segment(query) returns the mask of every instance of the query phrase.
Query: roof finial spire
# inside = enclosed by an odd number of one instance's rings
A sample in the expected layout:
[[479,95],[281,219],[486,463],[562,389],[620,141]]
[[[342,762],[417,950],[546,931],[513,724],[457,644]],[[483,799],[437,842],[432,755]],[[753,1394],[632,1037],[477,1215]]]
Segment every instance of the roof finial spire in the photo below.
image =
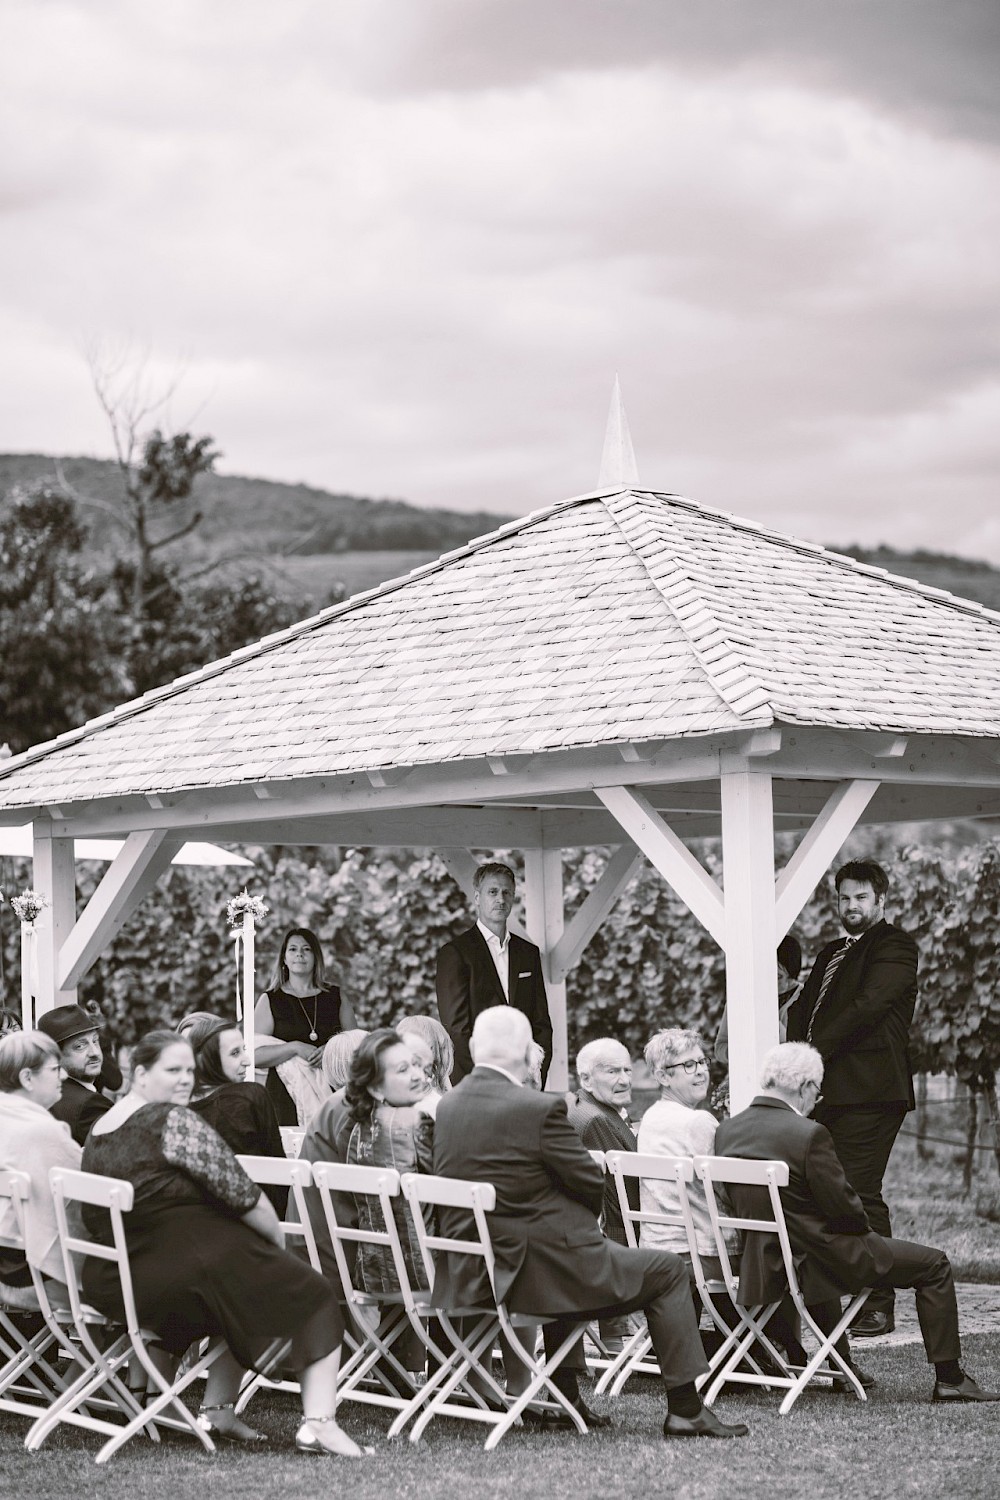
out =
[[617,373],[614,380],[598,483],[598,489],[609,489],[637,487],[640,481],[627,419],[622,399],[619,379]]

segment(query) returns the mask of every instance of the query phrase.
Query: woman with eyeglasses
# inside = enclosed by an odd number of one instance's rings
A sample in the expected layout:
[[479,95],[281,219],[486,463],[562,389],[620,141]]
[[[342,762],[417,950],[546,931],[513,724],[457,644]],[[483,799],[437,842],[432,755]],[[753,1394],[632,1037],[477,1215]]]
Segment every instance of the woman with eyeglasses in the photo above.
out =
[[[636,1148],[639,1153],[685,1157],[713,1154],[717,1120],[703,1106],[710,1085],[709,1066],[700,1036],[694,1031],[672,1028],[653,1035],[643,1054],[661,1097],[648,1108],[640,1123]],[[691,1256],[683,1223],[670,1224],[643,1223],[640,1242],[647,1248],[666,1248],[678,1254],[690,1265]],[[696,1179],[688,1188],[699,1256],[716,1262],[716,1248],[703,1189]],[[644,1213],[680,1214],[681,1209],[676,1186],[668,1181],[642,1179],[640,1183],[640,1209]]]

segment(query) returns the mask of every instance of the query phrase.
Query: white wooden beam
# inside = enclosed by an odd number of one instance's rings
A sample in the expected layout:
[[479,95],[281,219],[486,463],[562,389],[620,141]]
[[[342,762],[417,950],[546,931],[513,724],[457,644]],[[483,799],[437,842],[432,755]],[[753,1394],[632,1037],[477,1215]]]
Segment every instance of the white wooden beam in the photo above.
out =
[[182,841],[160,830],[129,834],[119,853],[109,867],[75,925],[66,935],[59,952],[59,991],[74,990],[115,935],[169,866]]
[[563,934],[564,926],[562,851],[557,849],[530,849],[525,852],[525,913],[528,938],[541,950],[543,972],[553,1033],[553,1054],[546,1086],[549,1091],[566,1092],[569,1086],[568,1029],[565,979],[556,979],[551,970],[551,957]]
[[33,825],[33,886],[45,899],[47,903],[35,925],[38,963],[38,981],[35,996],[35,1017],[59,1005],[76,1003],[76,980],[62,981],[59,975],[59,952],[76,919],[75,898],[75,847],[73,838],[52,838],[50,822],[39,820]]
[[747,1106],[756,1092],[763,1057],[778,1041],[778,1023],[772,789],[771,776],[760,772],[731,772],[721,777],[725,906],[726,989],[729,1042],[731,1110],[734,1114]]
[[785,936],[878,790],[880,783],[876,780],[852,780],[836,788],[776,879],[776,936],[779,941]]
[[550,964],[553,980],[564,980],[569,972],[579,961],[582,954],[592,938],[605,919],[642,863],[644,855],[631,844],[624,844],[612,853],[598,881],[570,920],[550,956]]
[[629,837],[647,857],[667,882],[721,946],[725,946],[725,925],[723,895],[718,885],[676,834],[653,809],[646,798],[632,787],[618,786],[595,788],[595,792]]

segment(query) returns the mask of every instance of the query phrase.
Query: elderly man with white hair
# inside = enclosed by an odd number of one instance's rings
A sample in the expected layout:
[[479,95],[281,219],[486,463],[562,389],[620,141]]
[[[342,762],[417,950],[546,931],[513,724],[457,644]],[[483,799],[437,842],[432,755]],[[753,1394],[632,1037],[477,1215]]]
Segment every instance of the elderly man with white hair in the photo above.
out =
[[[597,1220],[604,1203],[604,1175],[569,1124],[565,1099],[560,1094],[537,1092],[524,1086],[530,1066],[531,1025],[516,1007],[488,1007],[476,1018],[470,1043],[475,1067],[438,1105],[434,1137],[433,1171],[442,1176],[493,1183],[497,1206],[489,1216],[497,1292],[512,1311],[548,1319],[544,1332],[547,1349],[555,1349],[576,1324],[644,1309],[668,1396],[664,1437],[731,1438],[747,1434],[744,1424],[728,1425],[702,1403],[694,1384],[707,1370],[682,1262],[670,1252],[621,1247],[602,1234]],[[472,1257],[444,1255],[438,1261],[433,1293],[435,1306],[469,1308],[490,1302],[486,1273],[469,1264]],[[583,1404],[574,1371],[561,1368],[554,1377],[589,1425],[610,1425],[607,1417],[598,1417]],[[443,1209],[440,1232],[449,1237],[465,1237],[469,1229],[464,1215]]]
[[[848,1182],[828,1129],[808,1117],[821,1097],[824,1064],[818,1051],[804,1042],[791,1042],[772,1049],[763,1060],[760,1091],[748,1108],[719,1126],[715,1154],[745,1159],[786,1161],[790,1183],[780,1191],[793,1250],[804,1258],[799,1275],[804,1297],[818,1325],[829,1332],[840,1318],[840,1298],[869,1286],[915,1289],[918,1317],[928,1361],[936,1367],[932,1401],[952,1404],[1000,1401],[1000,1393],[986,1392],[962,1368],[957,1306],[952,1268],[941,1250],[882,1236],[872,1230],[860,1199]],[[785,1287],[780,1251],[774,1236],[748,1235],[741,1260],[739,1300],[748,1306],[778,1299]],[[740,1216],[752,1216],[761,1209],[762,1188],[733,1186],[729,1193]]]
[[[568,1101],[569,1120],[587,1150],[635,1152],[635,1136],[627,1111],[632,1099],[632,1062],[627,1048],[615,1039],[604,1037],[587,1042],[576,1055],[576,1067],[579,1089]],[[614,1178],[606,1176],[602,1225],[605,1235],[625,1246],[628,1242]],[[600,1329],[602,1343],[609,1352],[619,1352],[632,1329],[631,1321],[627,1317],[602,1321]],[[626,1182],[630,1205],[634,1210],[639,1208],[638,1182],[630,1177]]]

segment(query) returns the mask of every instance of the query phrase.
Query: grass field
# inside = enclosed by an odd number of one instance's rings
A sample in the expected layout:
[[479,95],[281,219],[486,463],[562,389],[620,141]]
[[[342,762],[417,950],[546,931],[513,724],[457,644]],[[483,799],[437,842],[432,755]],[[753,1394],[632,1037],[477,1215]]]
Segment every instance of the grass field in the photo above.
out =
[[[664,1398],[654,1382],[639,1383],[607,1407],[617,1423],[613,1430],[586,1435],[514,1432],[491,1454],[483,1453],[481,1429],[451,1422],[433,1423],[421,1446],[384,1440],[390,1417],[352,1405],[342,1408],[342,1423],[359,1441],[376,1446],[374,1456],[355,1462],[298,1455],[292,1446],[298,1408],[290,1397],[268,1395],[250,1407],[254,1420],[271,1434],[275,1448],[267,1454],[220,1451],[214,1458],[200,1453],[188,1439],[173,1440],[157,1449],[137,1439],[104,1469],[91,1462],[99,1442],[84,1435],[58,1434],[35,1456],[22,1450],[23,1420],[0,1417],[0,1464],[4,1496],[43,1496],[58,1500],[181,1500],[200,1491],[216,1500],[305,1500],[337,1492],[358,1500],[455,1500],[514,1495],[629,1500],[665,1496],[683,1500],[733,1500],[765,1495],[767,1500],[842,1500],[846,1496],[960,1497],[985,1500],[997,1496],[997,1455],[1000,1450],[1000,1407],[944,1409],[929,1405],[930,1377],[919,1346],[866,1351],[863,1362],[880,1381],[867,1403],[819,1392],[805,1394],[787,1418],[777,1416],[777,1398],[760,1392],[720,1397],[719,1412],[750,1423],[751,1436],[731,1442],[666,1443],[661,1435]],[[965,1359],[983,1384],[1000,1383],[1000,1335],[968,1338]]]

